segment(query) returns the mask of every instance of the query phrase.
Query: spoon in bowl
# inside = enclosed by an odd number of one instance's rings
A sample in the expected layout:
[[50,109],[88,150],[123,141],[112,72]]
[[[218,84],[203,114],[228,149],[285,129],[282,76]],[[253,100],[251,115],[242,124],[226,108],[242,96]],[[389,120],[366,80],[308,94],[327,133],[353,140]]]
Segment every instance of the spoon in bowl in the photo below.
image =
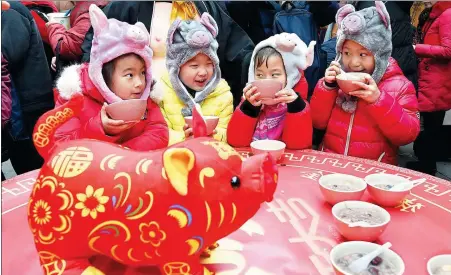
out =
[[359,273],[366,269],[374,258],[375,258],[381,254],[389,249],[392,245],[390,242],[388,242],[373,251],[356,260],[351,263],[348,267],[353,273]]
[[424,183],[427,180],[424,178],[420,178],[422,179],[419,179],[402,183],[398,184],[396,184],[391,188],[388,190],[393,191],[401,191],[413,188],[414,187],[417,185]]

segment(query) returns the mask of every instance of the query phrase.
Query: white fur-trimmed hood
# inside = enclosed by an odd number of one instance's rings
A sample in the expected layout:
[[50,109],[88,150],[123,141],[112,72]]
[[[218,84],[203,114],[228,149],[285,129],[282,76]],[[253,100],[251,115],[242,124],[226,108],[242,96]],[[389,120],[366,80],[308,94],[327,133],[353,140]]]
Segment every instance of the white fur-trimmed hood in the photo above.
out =
[[[56,82],[56,87],[61,97],[66,100],[69,100],[73,95],[82,93],[82,84],[80,76],[80,70],[83,65],[78,64],[72,65],[65,68]],[[149,87],[152,89],[149,96],[151,100],[158,104],[162,101],[163,97],[163,89],[159,89],[154,86],[157,86],[153,84]]]

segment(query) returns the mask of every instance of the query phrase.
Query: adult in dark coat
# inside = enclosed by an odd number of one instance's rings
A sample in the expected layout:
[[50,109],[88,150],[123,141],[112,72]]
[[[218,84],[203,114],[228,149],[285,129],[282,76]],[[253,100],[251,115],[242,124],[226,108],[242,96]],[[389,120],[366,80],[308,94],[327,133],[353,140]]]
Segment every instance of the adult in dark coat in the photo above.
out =
[[[418,75],[416,55],[413,46],[414,29],[411,23],[410,10],[413,4],[413,1],[386,1],[385,5],[390,17],[390,19],[392,30],[392,40],[393,48],[391,56],[397,61],[404,74],[414,85],[418,92]],[[351,1],[357,10],[360,10],[369,7],[374,6],[374,1]]]
[[[207,12],[215,19],[219,29],[217,40],[219,44],[218,54],[222,76],[228,83],[234,96],[234,106],[238,104],[241,98],[243,89],[247,82],[247,74],[253,49],[255,45],[249,37],[229,15],[224,9],[223,4],[219,4],[215,1],[193,1],[199,14]],[[119,1],[117,2],[112,2],[103,9],[108,18],[113,18],[127,23],[134,24],[138,21],[142,22],[147,28],[150,28],[153,14],[154,1]],[[83,56],[82,61],[88,63],[92,41],[93,33],[92,27],[88,32],[82,45]]]
[[1,22],[2,20],[1,33],[2,38],[1,49],[2,54],[8,62],[7,70],[9,71],[11,78],[11,86],[12,110],[10,122],[6,129],[11,139],[9,154],[12,165],[17,174],[24,173],[41,167],[43,161],[35,149],[31,138],[33,129],[39,117],[54,106],[51,77],[41,38],[33,17],[30,12],[22,3],[13,1],[10,4],[10,10],[2,11]]

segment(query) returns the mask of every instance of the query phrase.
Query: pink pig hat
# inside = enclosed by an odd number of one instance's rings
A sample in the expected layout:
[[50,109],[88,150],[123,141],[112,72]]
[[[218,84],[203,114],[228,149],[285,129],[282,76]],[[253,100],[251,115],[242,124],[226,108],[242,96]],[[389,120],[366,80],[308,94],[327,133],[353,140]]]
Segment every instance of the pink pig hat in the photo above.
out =
[[120,56],[130,53],[134,53],[143,58],[146,68],[146,86],[141,99],[145,99],[149,98],[152,84],[151,63],[153,53],[149,46],[150,36],[146,28],[143,23],[139,22],[133,25],[113,19],[108,19],[100,8],[95,5],[90,5],[89,10],[90,18],[94,33],[90,57],[89,70],[89,76],[96,87],[103,96],[107,103],[111,104],[115,102],[122,101],[122,99],[113,93],[106,84],[102,75],[102,68],[104,64]]
[[287,84],[285,88],[293,88],[301,78],[302,74],[301,72],[313,64],[314,56],[314,46],[316,45],[316,41],[311,41],[308,47],[295,33],[281,33],[270,37],[267,39],[262,41],[255,46],[251,60],[248,73],[248,81],[249,83],[255,80],[254,74],[255,68],[255,57],[259,50],[268,46],[273,48],[281,54],[287,76]]

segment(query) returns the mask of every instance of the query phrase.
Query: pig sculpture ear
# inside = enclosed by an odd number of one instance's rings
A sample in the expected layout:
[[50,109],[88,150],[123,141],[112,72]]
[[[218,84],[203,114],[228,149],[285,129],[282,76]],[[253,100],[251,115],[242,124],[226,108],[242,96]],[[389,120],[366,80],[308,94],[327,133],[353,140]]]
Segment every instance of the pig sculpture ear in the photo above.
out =
[[207,13],[203,13],[201,17],[200,22],[209,30],[213,37],[215,39],[218,33],[218,27],[216,22],[211,15]]
[[93,26],[94,33],[99,33],[108,26],[108,19],[100,8],[93,4],[91,4],[89,8],[89,12],[92,28]]
[[339,27],[341,23],[344,18],[349,14],[356,11],[353,5],[349,4],[346,5],[345,5],[338,10],[336,16],[336,23],[337,23]]
[[195,157],[194,153],[190,150],[186,148],[170,148],[165,151],[163,155],[163,163],[166,174],[169,181],[172,186],[177,192],[180,196],[186,196],[188,192],[188,180],[189,172],[194,168]]
[[390,17],[386,8],[382,1],[375,1],[376,11],[378,12],[379,16],[384,23],[385,27],[387,28],[389,27]]

